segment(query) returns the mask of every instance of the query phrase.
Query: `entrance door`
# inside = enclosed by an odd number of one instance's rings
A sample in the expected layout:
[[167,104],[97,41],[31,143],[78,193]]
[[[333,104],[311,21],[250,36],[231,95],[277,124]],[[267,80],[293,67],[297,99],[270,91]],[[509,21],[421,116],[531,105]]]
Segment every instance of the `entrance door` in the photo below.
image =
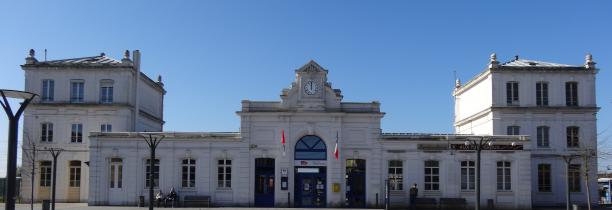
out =
[[255,206],[260,207],[274,207],[274,201],[275,177],[274,175],[275,169],[274,165],[276,161],[272,158],[256,158],[255,161]]
[[81,174],[81,161],[75,160],[77,161],[70,161],[69,164],[69,184],[68,191],[67,202],[80,202],[80,196]]
[[326,207],[326,167],[297,167],[295,172],[296,176],[295,185],[295,201],[296,207]]
[[112,158],[110,163],[109,190],[109,205],[123,205],[124,193],[122,183],[122,172],[123,168],[122,163],[122,158]]
[[347,159],[346,162],[346,206],[351,207],[366,208],[365,195],[366,190],[365,183],[366,161],[362,159]]

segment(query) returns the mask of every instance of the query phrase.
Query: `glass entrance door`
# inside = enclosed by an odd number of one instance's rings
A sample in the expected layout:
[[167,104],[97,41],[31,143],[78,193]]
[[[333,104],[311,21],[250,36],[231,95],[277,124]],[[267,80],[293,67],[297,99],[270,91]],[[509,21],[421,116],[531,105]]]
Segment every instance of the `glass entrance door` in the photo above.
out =
[[345,177],[346,185],[346,206],[349,207],[366,208],[365,195],[366,190],[365,183],[366,161],[362,159],[346,159],[346,173]]
[[275,160],[272,158],[256,158],[255,161],[255,206],[260,207],[274,207],[274,191],[275,187],[274,164]]
[[296,207],[326,207],[326,167],[296,167],[296,171],[295,190],[295,201]]

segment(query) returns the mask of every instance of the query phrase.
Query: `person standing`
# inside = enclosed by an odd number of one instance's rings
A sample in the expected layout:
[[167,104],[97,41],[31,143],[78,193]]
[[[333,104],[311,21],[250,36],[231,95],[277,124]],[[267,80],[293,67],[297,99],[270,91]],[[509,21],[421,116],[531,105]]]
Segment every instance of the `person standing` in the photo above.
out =
[[416,199],[418,194],[418,190],[416,182],[410,189],[409,191],[410,201],[410,209],[416,209]]

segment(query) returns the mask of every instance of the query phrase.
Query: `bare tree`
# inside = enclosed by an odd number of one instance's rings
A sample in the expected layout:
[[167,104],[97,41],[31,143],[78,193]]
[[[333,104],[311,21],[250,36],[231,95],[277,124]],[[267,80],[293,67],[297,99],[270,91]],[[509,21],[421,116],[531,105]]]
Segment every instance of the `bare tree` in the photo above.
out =
[[37,158],[37,151],[41,148],[37,148],[36,140],[35,142],[28,133],[24,131],[23,137],[22,152],[22,161],[23,165],[19,167],[20,169],[22,180],[25,178],[30,178],[30,199],[31,209],[33,210],[34,198],[34,189],[35,185],[34,181],[36,176],[37,168],[36,164]]

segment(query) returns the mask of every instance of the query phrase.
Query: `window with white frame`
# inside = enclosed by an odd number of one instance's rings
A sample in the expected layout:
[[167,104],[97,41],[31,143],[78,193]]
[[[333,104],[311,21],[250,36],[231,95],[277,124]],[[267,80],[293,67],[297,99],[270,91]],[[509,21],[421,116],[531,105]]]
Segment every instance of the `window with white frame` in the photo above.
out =
[[500,191],[511,191],[511,162],[507,161],[498,161],[497,164],[497,190]]
[[467,191],[476,189],[475,188],[475,162],[473,161],[462,161],[461,164],[461,190]]
[[519,105],[519,83],[517,82],[508,82],[506,83],[506,87],[507,105],[509,105],[515,106]]
[[396,191],[400,191],[403,190],[403,162],[400,160],[389,160],[388,179],[389,177],[390,190]]
[[538,126],[537,129],[537,145],[538,147],[547,148],[549,147],[549,136],[550,138],[549,132],[550,128],[546,126]]
[[112,125],[110,124],[102,124],[101,127],[101,132],[112,132]]
[[551,178],[551,165],[549,164],[538,164],[538,191],[541,192],[550,192],[552,191]]
[[70,101],[73,103],[82,103],[84,100],[84,80],[71,80],[71,84]]
[[110,171],[110,188],[114,188],[118,189],[122,188],[122,172],[123,168],[122,159],[120,158],[111,158]]
[[569,148],[575,148],[579,147],[579,127],[574,126],[570,126],[566,128],[566,132],[567,146]]
[[53,140],[53,123],[42,123],[41,126],[41,141],[44,142],[52,142]]
[[72,187],[80,187],[81,179],[81,161],[77,161],[79,160],[75,161],[70,161],[69,165],[70,167],[70,172],[69,177],[70,175],[69,186]]
[[42,81],[42,95],[41,100],[44,102],[52,102],[54,99],[54,80],[48,79],[46,79]]
[[100,81],[100,103],[112,103],[113,101],[113,89],[114,81],[109,79],[105,79]]
[[72,124],[71,129],[71,142],[74,143],[82,143],[83,135],[83,126],[84,125],[76,123],[78,124]]
[[42,187],[50,187],[51,185],[51,179],[52,165],[51,161],[41,161],[40,164],[40,175],[39,186]]
[[548,106],[548,83],[544,82],[537,82],[536,85],[536,105],[539,106]]
[[566,82],[565,86],[566,96],[566,105],[569,106],[578,106],[578,83],[576,82]]
[[520,135],[520,126],[508,126],[507,129],[507,135]]
[[152,160],[148,159],[146,160],[145,175],[145,187],[150,187],[150,173],[152,172],[153,174],[153,187],[158,187],[159,185],[159,167],[160,163],[159,159],[154,159],[154,165],[152,171],[150,165],[151,161]]
[[439,161],[431,160],[429,160],[424,162],[424,190],[427,191],[439,191],[440,181],[440,172]]
[[219,160],[218,161],[218,180],[217,178],[218,184],[218,188],[231,188],[231,160],[225,159],[221,159]]
[[581,188],[580,169],[581,165],[577,164],[571,164],[569,165],[568,174],[568,183],[569,191],[572,192],[581,192]]
[[196,175],[196,160],[189,158],[187,159],[183,159],[182,162],[182,187],[187,188],[191,188],[195,187],[196,181],[195,183]]

